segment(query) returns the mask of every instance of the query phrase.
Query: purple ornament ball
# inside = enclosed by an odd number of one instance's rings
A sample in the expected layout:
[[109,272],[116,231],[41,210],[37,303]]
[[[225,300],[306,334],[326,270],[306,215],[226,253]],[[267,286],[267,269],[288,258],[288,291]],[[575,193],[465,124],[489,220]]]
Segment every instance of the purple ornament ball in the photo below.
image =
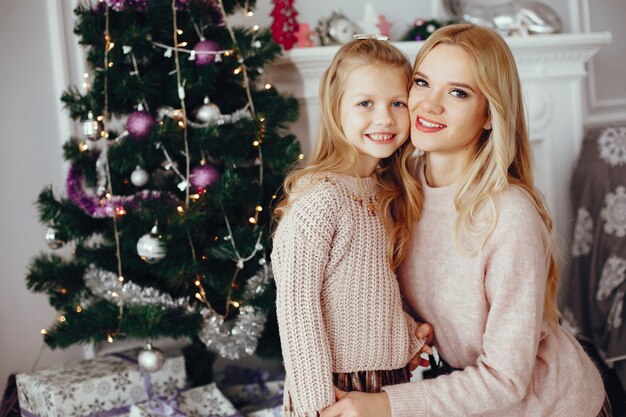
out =
[[155,119],[149,112],[142,110],[134,112],[130,115],[128,119],[126,124],[126,128],[128,132],[130,137],[138,141],[143,141],[147,139],[151,133],[156,123]]
[[208,188],[213,185],[218,181],[220,177],[220,173],[217,168],[209,164],[206,164],[195,167],[191,172],[190,177],[190,182],[193,187],[195,187],[196,191],[201,192],[205,191]]
[[196,54],[195,59],[196,65],[201,66],[212,64],[215,60],[216,54],[207,52],[215,52],[219,51],[219,46],[216,42],[208,40],[203,40],[194,46],[194,50]]

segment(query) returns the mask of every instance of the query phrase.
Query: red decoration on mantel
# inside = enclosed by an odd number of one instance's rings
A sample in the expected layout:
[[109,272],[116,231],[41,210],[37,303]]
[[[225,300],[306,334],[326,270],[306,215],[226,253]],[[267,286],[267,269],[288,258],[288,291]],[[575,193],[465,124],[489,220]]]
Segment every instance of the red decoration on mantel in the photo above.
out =
[[279,44],[283,46],[285,50],[290,50],[297,41],[296,33],[298,32],[299,26],[296,16],[298,14],[294,7],[294,0],[272,0],[275,6],[271,14],[274,20],[271,26],[271,29],[274,40]]
[[386,16],[380,13],[379,18],[379,22],[375,25],[377,26],[379,30],[381,35],[390,36],[390,32],[393,25],[391,22],[387,21]]
[[314,44],[310,37],[315,32],[311,30],[307,23],[301,23],[299,27],[298,33],[296,34],[298,47],[303,48],[310,47],[314,46]]

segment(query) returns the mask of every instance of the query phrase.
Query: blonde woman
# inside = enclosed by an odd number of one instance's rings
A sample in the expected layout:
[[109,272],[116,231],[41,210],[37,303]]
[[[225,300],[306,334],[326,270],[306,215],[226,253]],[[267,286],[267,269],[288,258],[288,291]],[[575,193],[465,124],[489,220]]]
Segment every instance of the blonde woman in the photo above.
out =
[[411,68],[407,58],[397,49],[386,42],[374,39],[358,39],[341,46],[322,79],[320,87],[321,125],[316,150],[307,166],[289,175],[284,186],[286,196],[275,210],[279,221],[273,240],[272,262],[277,289],[277,311],[286,378],[284,416],[315,416],[325,407],[335,402],[334,385],[347,390],[378,392],[383,385],[406,382],[410,379],[407,364],[423,347],[424,341],[416,337],[417,325],[403,310],[398,284],[394,271],[404,258],[412,230],[420,212],[419,187],[408,171],[408,159],[414,148],[408,140],[410,127],[407,100]]
[[337,390],[338,402],[321,413],[321,417],[340,416],[404,417],[429,416],[539,416],[580,417],[611,416],[599,372],[574,338],[559,326],[556,304],[557,273],[551,236],[552,222],[543,201],[533,184],[532,164],[520,83],[514,59],[505,41],[493,30],[466,24],[444,26],[429,37],[419,52],[414,66],[413,81],[408,100],[412,143],[425,154],[416,163],[415,176],[424,193],[421,217],[415,230],[409,251],[399,273],[401,291],[413,313],[434,325],[436,349],[453,369],[449,374],[425,381],[387,387],[379,394],[347,393]]

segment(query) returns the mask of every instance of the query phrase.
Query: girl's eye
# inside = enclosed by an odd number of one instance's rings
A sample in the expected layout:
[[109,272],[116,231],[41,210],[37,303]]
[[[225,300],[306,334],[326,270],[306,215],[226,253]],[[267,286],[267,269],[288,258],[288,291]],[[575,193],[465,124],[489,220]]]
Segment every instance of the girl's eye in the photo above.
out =
[[468,97],[468,95],[464,90],[458,89],[454,89],[450,91],[450,93],[451,95],[459,98],[464,98]]
[[428,87],[428,82],[425,80],[421,78],[415,78],[414,81],[415,85],[422,87]]
[[366,101],[362,101],[358,103],[358,106],[368,108],[366,107],[371,107],[373,105],[372,101],[368,100]]
[[401,101],[395,101],[392,103],[392,107],[396,107],[398,108],[406,106],[405,102]]

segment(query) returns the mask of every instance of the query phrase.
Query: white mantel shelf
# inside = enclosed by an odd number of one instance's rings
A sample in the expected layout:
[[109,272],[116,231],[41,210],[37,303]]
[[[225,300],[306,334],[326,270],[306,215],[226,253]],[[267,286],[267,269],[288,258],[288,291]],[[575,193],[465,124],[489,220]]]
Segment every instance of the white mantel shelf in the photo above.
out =
[[[570,210],[569,195],[570,177],[581,146],[583,134],[583,79],[586,75],[586,64],[601,47],[611,42],[611,34],[607,32],[589,33],[542,35],[506,38],[515,57],[523,87],[530,133],[534,153],[537,185],[544,194],[555,221],[557,234],[561,241],[563,253],[567,253],[573,215]],[[311,152],[316,135],[320,112],[318,90],[320,79],[339,46],[296,48],[287,52],[266,70],[263,79],[275,85],[280,92],[295,96],[300,104],[300,117],[290,130],[299,137],[305,156]],[[423,42],[394,42],[393,43],[413,61]]]
[[[506,39],[516,58],[518,65],[537,62],[558,61],[587,62],[602,46],[611,42],[611,34],[607,31],[598,33],[576,34],[572,33],[548,35],[537,35],[525,37],[511,37]],[[277,68],[295,65],[303,71],[323,71],[339,48],[338,44],[334,46],[303,48],[295,48],[284,53],[282,57],[272,65]],[[392,43],[406,53],[410,59],[414,59],[423,42],[415,42],[405,41]]]

